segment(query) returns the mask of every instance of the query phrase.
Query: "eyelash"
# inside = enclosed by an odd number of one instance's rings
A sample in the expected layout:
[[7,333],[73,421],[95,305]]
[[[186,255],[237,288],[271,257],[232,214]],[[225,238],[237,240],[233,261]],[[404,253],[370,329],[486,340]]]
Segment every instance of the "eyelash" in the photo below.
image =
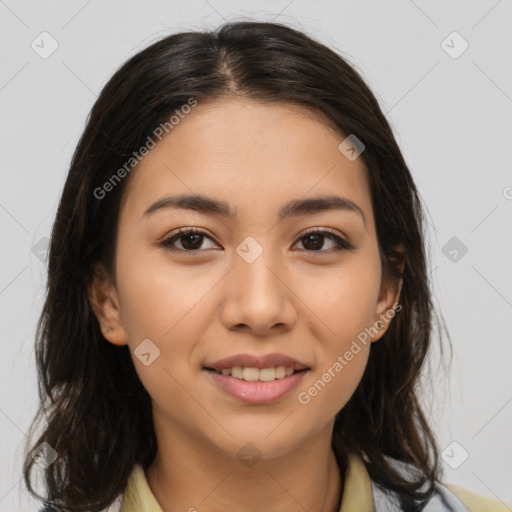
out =
[[[354,246],[331,231],[319,228],[312,228],[304,233],[298,238],[296,243],[310,235],[323,235],[335,242],[336,247],[326,250],[311,250],[303,249],[307,252],[312,253],[338,253],[343,251],[354,250]],[[159,245],[169,250],[179,252],[185,252],[194,255],[205,251],[200,249],[190,250],[175,248],[172,244],[181,237],[188,235],[200,235],[209,238],[214,241],[208,234],[195,228],[182,228],[175,234],[159,243]]]

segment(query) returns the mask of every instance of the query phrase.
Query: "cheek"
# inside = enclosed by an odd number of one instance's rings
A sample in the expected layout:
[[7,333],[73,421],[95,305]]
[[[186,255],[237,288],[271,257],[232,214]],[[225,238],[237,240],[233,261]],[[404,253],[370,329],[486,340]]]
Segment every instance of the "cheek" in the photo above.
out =
[[158,345],[181,339],[178,335],[187,323],[187,333],[190,333],[191,324],[190,319],[193,315],[195,323],[191,326],[197,325],[197,319],[202,317],[202,300],[214,286],[218,277],[212,271],[205,267],[200,271],[192,265],[188,266],[173,264],[162,249],[150,250],[138,250],[133,247],[124,251],[120,247],[117,263],[117,273],[123,325],[129,334],[129,344],[136,343],[139,339],[152,338]]
[[[128,335],[128,342],[136,371],[142,383],[155,402],[163,404],[171,402],[186,405],[189,398],[179,383],[189,382],[191,369],[200,361],[199,342],[205,329],[213,314],[209,305],[208,296],[219,279],[218,274],[205,267],[199,271],[197,267],[181,265],[179,269],[162,252],[138,251],[135,247],[131,251],[119,249],[117,263],[117,275],[123,325]],[[158,355],[147,367],[137,356],[143,340],[150,340],[153,345],[149,344],[150,359],[153,360],[153,353]]]
[[[190,406],[190,393],[194,392],[194,382],[190,380],[191,365],[197,365],[196,353],[204,316],[201,299],[207,292],[204,281],[201,286],[195,286],[186,275],[153,265],[138,265],[134,257],[125,267],[120,266],[119,275],[120,290],[123,328],[128,332],[128,340],[134,366],[140,380],[152,399],[153,404],[176,422],[180,421],[180,415],[176,415],[176,411],[182,411]],[[149,364],[140,355],[149,352]],[[142,351],[142,346],[149,347]]]
[[327,352],[343,352],[346,346],[362,332],[373,324],[379,296],[380,282],[380,269],[378,259],[371,254],[365,255],[361,254],[353,257],[350,261],[338,268],[323,272],[302,281],[300,294],[306,298],[305,302],[316,321],[312,321],[317,339],[325,341]]
[[356,339],[338,340],[328,350],[324,352],[322,361],[301,387],[297,395],[297,401],[309,413],[319,417],[323,417],[327,420],[333,418],[347,403],[356,389],[363,375],[368,359],[370,348],[370,342],[363,343]]
[[303,384],[297,397],[299,403],[311,410],[316,409],[318,414],[333,417],[348,401],[359,384],[367,364],[371,343],[370,329],[373,325],[375,310],[378,299],[380,284],[380,270],[378,258],[370,254],[366,256],[358,256],[345,266],[329,273],[314,283],[307,280],[303,282],[304,290],[309,289],[307,303],[311,311],[311,327],[318,344],[318,364],[315,370]]

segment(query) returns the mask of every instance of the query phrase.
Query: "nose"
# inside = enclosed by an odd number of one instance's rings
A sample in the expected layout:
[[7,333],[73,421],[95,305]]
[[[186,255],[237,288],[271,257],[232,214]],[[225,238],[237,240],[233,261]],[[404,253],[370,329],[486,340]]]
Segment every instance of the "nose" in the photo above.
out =
[[233,269],[224,283],[225,288],[221,314],[222,321],[226,328],[232,330],[248,331],[257,336],[267,337],[277,332],[281,333],[293,329],[297,322],[298,316],[298,300],[293,291],[293,283],[290,283],[290,273],[285,270],[284,266],[277,263],[275,259],[265,258],[266,250],[254,261],[249,263],[241,258],[235,261]]

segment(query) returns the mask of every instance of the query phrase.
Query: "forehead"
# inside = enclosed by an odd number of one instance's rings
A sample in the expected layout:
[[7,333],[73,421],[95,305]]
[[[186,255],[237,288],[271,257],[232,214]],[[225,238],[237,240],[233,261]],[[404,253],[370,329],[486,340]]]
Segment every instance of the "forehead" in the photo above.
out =
[[133,171],[123,198],[123,207],[140,216],[149,203],[167,194],[182,193],[208,195],[228,202],[242,213],[250,208],[254,214],[260,204],[268,209],[290,200],[310,196],[338,193],[358,203],[370,219],[372,213],[365,165],[361,157],[351,161],[337,148],[347,135],[337,130],[324,115],[301,106],[279,103],[265,103],[244,99],[226,99],[197,105],[147,154]]

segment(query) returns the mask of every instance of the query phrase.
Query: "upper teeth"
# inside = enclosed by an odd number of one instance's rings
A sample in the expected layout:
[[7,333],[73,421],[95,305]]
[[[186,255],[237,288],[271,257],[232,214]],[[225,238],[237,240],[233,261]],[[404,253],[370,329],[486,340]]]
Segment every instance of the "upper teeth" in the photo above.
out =
[[213,370],[217,373],[221,373],[224,375],[231,376],[238,379],[242,379],[248,381],[255,381],[259,380],[264,381],[270,381],[291,375],[294,371],[294,369],[283,366],[272,367],[260,369],[256,368],[235,366],[235,367],[219,370]]

